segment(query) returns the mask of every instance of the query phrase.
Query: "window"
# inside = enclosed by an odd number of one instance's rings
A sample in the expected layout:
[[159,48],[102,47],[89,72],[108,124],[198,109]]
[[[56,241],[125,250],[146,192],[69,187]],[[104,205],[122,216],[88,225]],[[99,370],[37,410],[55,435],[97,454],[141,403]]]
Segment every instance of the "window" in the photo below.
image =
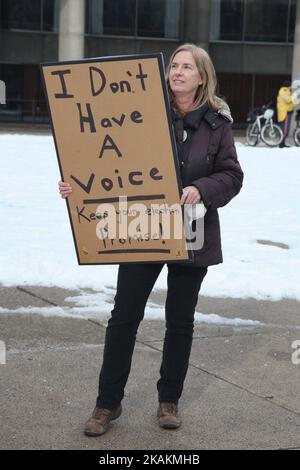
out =
[[138,36],[159,37],[164,37],[164,25],[166,2],[158,0],[140,0],[138,3]]
[[58,30],[59,12],[59,1],[61,0],[42,0],[43,21],[42,26],[42,30],[45,31],[53,31],[57,32]]
[[138,0],[138,15],[137,19],[138,31],[138,36],[145,37],[157,37],[179,38],[180,0]]
[[114,0],[113,2],[109,1],[103,1],[103,34],[122,35],[134,35],[135,21],[135,0]]
[[86,31],[91,34],[130,36],[149,37],[159,37],[178,38],[179,34],[180,16],[181,0],[87,0],[87,24]]
[[282,42],[286,42],[287,38],[287,28],[288,10],[289,2],[285,0],[247,0],[246,4],[245,41]]
[[293,43],[294,42],[295,28],[296,9],[296,0],[292,0],[291,2],[290,9],[289,17],[288,34],[288,41],[289,43]]
[[213,0],[211,6],[211,39],[218,40],[242,40],[243,22],[244,3],[243,0]]
[[6,93],[7,99],[18,100],[23,98],[23,87],[24,89],[23,83],[24,79],[23,74],[23,69],[24,69],[23,65],[15,64],[4,64],[0,63],[0,73],[1,79],[5,82],[6,86]]
[[24,81],[24,65],[8,64],[0,64],[0,75],[1,79],[5,82],[6,86],[6,104],[0,106],[0,121],[17,121],[21,119],[21,99],[23,99]]
[[211,0],[211,25],[210,36],[211,40],[261,42],[278,42],[280,43],[293,42],[294,38],[296,6],[296,0]]
[[0,20],[1,28],[6,29],[14,29],[37,30],[41,30],[41,4],[40,0],[1,0],[0,7]]
[[36,31],[58,31],[59,1],[61,0],[0,0],[0,29],[12,29]]

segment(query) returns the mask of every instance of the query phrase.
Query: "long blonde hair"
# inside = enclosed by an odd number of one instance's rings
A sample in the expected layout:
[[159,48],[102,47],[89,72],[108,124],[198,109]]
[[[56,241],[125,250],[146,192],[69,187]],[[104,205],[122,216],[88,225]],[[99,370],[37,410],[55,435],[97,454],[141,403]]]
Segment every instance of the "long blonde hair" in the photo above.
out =
[[207,52],[202,48],[193,44],[187,43],[178,47],[171,56],[166,72],[166,78],[167,84],[171,105],[175,111],[180,112],[176,100],[175,96],[171,89],[169,82],[169,75],[172,63],[176,54],[182,51],[187,51],[191,53],[193,57],[200,75],[203,81],[203,84],[199,86],[196,92],[194,101],[191,110],[195,110],[207,102],[210,108],[216,111],[221,107],[215,94],[216,90],[217,82],[215,70],[212,62]]

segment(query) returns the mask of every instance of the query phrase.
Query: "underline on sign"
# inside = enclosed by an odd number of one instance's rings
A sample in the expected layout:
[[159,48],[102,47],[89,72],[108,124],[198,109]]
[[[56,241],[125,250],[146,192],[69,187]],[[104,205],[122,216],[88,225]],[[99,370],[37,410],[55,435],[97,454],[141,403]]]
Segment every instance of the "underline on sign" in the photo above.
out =
[[170,250],[168,249],[117,249],[115,250],[103,250],[97,251],[98,254],[102,254],[107,253],[107,254],[120,253],[170,253]]
[[[123,196],[119,196],[121,197],[102,198],[98,199],[87,199],[83,200],[83,204],[96,204],[112,202],[123,202],[122,200]],[[163,194],[155,194],[153,195],[146,195],[130,196],[126,197],[126,201],[147,200],[165,199],[165,195]]]

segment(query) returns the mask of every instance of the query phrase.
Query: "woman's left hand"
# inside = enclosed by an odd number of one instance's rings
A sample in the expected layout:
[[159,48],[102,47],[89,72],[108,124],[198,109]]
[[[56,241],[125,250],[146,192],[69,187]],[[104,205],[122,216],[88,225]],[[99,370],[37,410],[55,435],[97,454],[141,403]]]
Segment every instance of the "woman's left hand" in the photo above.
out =
[[183,204],[190,204],[199,203],[201,200],[201,196],[198,190],[195,186],[188,186],[184,188],[183,187],[183,192],[180,203]]

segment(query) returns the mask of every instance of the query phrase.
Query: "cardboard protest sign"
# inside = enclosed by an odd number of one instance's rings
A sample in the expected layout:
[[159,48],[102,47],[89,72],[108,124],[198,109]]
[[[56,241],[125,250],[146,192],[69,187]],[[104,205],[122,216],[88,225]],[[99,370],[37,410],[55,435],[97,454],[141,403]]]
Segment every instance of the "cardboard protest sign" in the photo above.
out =
[[188,260],[190,256],[186,246],[181,209],[179,204],[181,191],[176,155],[176,149],[170,120],[162,57],[161,53],[152,55],[107,57],[77,61],[43,64],[42,71],[51,119],[53,132],[62,180],[70,183],[73,190],[67,201],[71,225],[79,264],[94,264],[132,262],[164,262]]

